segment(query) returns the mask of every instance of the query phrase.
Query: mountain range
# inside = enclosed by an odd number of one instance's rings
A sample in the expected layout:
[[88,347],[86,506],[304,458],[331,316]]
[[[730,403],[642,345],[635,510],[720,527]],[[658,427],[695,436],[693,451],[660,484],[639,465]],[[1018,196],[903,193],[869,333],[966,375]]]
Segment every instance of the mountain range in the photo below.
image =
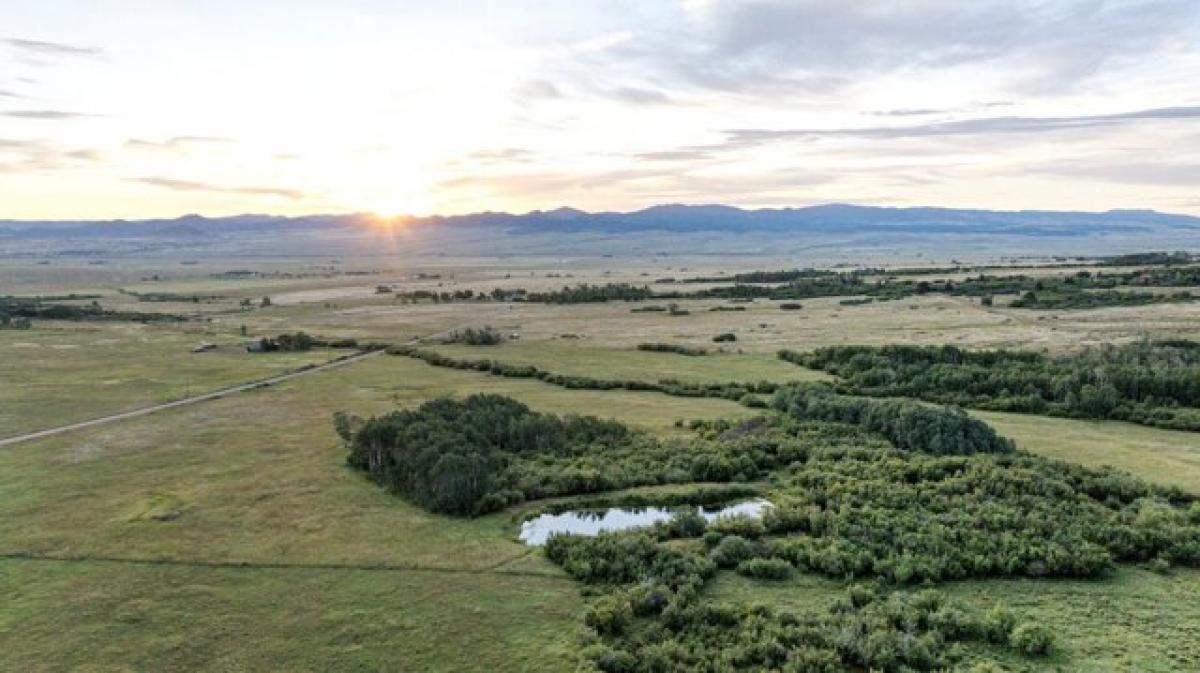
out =
[[[601,250],[619,243],[621,251],[643,249],[635,240],[658,246],[671,241],[699,252],[734,248],[746,252],[774,250],[781,243],[793,249],[802,241],[806,249],[848,246],[863,248],[894,246],[916,249],[920,246],[985,250],[1064,252],[1102,247],[1113,250],[1200,248],[1200,217],[1145,210],[1112,210],[1100,212],[1026,210],[1010,211],[924,207],[901,208],[838,204],[790,208],[744,209],[730,206],[668,204],[630,212],[587,212],[567,207],[521,214],[486,212],[463,215],[395,218],[404,230],[407,243],[431,251],[455,250],[474,244],[474,251],[516,249],[551,253]],[[39,240],[48,251],[68,241],[139,241],[148,246],[195,247],[253,241],[273,241],[292,249],[315,239],[337,240],[353,248],[352,242],[379,236],[378,217],[362,214],[286,216],[251,214],[224,217],[192,215],[169,219],[70,221],[0,220],[0,251]]]

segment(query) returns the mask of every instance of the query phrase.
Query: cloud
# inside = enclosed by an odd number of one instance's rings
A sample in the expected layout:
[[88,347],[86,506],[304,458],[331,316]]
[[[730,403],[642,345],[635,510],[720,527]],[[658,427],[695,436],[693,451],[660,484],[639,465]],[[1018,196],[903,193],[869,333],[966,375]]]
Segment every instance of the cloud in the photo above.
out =
[[1182,163],[1170,161],[1156,162],[1141,160],[1130,160],[1126,157],[1105,157],[1098,160],[1053,162],[1022,166],[1023,174],[1036,173],[1065,177],[1082,178],[1116,183],[1163,186],[1194,187],[1200,184],[1200,163]]
[[208,145],[233,143],[232,139],[222,137],[202,136],[177,136],[159,140],[150,140],[131,138],[124,143],[125,148],[132,149],[179,151],[193,145]]
[[81,118],[95,116],[87,114],[56,110],[14,110],[0,113],[7,117],[15,118],[41,120],[63,120]]
[[843,0],[726,0],[685,4],[684,17],[669,26],[620,41],[597,53],[572,54],[565,75],[590,83],[620,82],[627,87],[650,81],[673,83],[668,96],[689,89],[745,95],[799,96],[832,92],[878,77],[900,74],[909,79],[926,72],[969,66],[995,80],[995,89],[1027,93],[1059,93],[1085,86],[1089,79],[1163,55],[1183,53],[1200,38],[1200,4],[1192,0],[1134,0],[1120,3],[1100,0],[923,0],[912,2],[847,2]]
[[95,47],[74,45],[69,44],[18,38],[9,38],[4,41],[14,48],[33,55],[56,57],[97,57],[103,55],[103,50]]
[[529,150],[523,148],[513,147],[507,148],[481,150],[471,153],[466,157],[470,160],[489,163],[529,162],[534,154]]
[[4,90],[0,89],[0,98],[14,99],[19,98],[24,97],[12,91]]
[[647,105],[668,104],[673,101],[664,93],[657,90],[632,87],[620,87],[616,89],[608,92],[608,96],[619,101],[636,105]]
[[795,203],[807,189],[836,181],[840,177],[835,173],[800,168],[789,168],[751,174],[740,172],[686,171],[673,166],[650,166],[574,173],[562,172],[521,172],[494,174],[474,173],[443,180],[435,186],[439,192],[454,192],[460,190],[475,194],[483,193],[517,202],[550,204],[561,200],[564,193],[574,194],[582,201],[597,199],[599,203],[610,202],[613,195],[620,195],[625,202],[647,204],[668,202]]
[[0,137],[0,149],[25,149],[36,145],[34,141],[7,138]]
[[727,131],[727,142],[717,147],[731,147],[755,145],[767,142],[834,137],[850,137],[884,139],[894,139],[962,135],[985,135],[1019,133],[1040,133],[1119,125],[1131,122],[1154,120],[1164,121],[1188,121],[1200,118],[1200,107],[1169,107],[1110,114],[1051,117],[1028,117],[1014,116],[975,118],[904,126],[879,126],[852,128],[752,129],[732,129]]
[[554,83],[546,80],[531,80],[524,83],[516,89],[515,93],[517,98],[523,100],[541,100],[558,99],[563,97],[562,93]]
[[215,193],[250,195],[275,196],[290,199],[300,199],[306,195],[301,191],[287,188],[256,186],[225,187],[203,182],[174,179],[164,177],[151,176],[147,177],[130,178],[131,181],[178,191],[210,192]]
[[948,109],[926,108],[915,108],[913,109],[900,109],[871,111],[867,113],[874,116],[897,117],[918,116],[922,116],[938,114],[944,114],[954,110]]
[[693,161],[711,158],[712,154],[711,151],[704,149],[689,149],[684,148],[676,150],[656,151],[638,153],[634,155],[635,159],[650,161]]
[[608,50],[630,41],[634,36],[632,32],[626,31],[620,31],[602,35],[574,43],[571,47],[571,51],[577,53],[583,53],[598,52]]
[[100,155],[97,151],[89,149],[65,149],[42,140],[0,138],[0,173],[65,170],[78,167],[83,164],[91,163],[100,160]]

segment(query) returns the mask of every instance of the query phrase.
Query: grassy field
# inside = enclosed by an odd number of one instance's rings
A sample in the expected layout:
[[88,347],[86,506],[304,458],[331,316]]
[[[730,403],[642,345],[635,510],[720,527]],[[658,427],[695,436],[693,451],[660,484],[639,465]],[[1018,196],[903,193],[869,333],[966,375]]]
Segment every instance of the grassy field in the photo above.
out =
[[[971,651],[972,658],[999,660],[1005,670],[1034,672],[1068,670],[1100,673],[1194,671],[1200,663],[1200,570],[1176,570],[1165,576],[1134,567],[1123,567],[1113,577],[1101,581],[1035,580],[1026,579],[956,582],[939,585],[939,589],[982,615],[1000,602],[1019,614],[1052,627],[1061,643],[1055,655],[1045,660],[1025,659],[995,648]],[[732,573],[721,573],[708,591],[715,600],[755,602],[797,611],[828,608],[841,592],[842,583],[806,574],[776,584],[750,580]]]
[[[29,330],[0,330],[0,437],[66,424],[291,371],[301,366],[328,361],[340,353],[321,349],[300,353],[249,354],[244,350],[245,337],[212,331],[118,322],[110,323],[52,323]],[[220,345],[216,351],[194,354],[190,350],[204,341]]]
[[[0,552],[71,558],[77,561],[2,560],[0,638],[0,669],[9,670],[247,670],[563,670],[578,627],[579,591],[556,568],[515,540],[516,527],[507,513],[469,520],[432,515],[383,492],[347,468],[328,416],[338,408],[368,414],[450,393],[497,392],[515,396],[543,410],[611,415],[652,431],[672,432],[673,417],[722,417],[747,413],[734,403],[717,400],[686,400],[648,393],[566,391],[537,382],[502,379],[429,366],[409,358],[382,358],[264,390],[0,450]],[[115,563],[110,558],[168,563]],[[235,568],[196,564],[246,564]]]
[[773,355],[759,354],[718,353],[712,347],[708,356],[686,356],[673,353],[649,352],[632,349],[608,349],[574,345],[566,340],[558,343],[546,344],[507,343],[496,346],[435,345],[431,348],[441,354],[457,358],[472,359],[485,358],[518,365],[532,365],[550,372],[603,379],[634,380],[656,382],[661,379],[676,379],[683,382],[754,382],[763,381],[776,382],[830,380],[830,376],[822,372],[789,365]]
[[[676,420],[745,417],[754,412],[733,402],[620,391],[569,390],[535,381],[428,366],[411,358],[382,356],[273,387],[0,449],[0,657],[2,671],[265,670],[559,671],[574,668],[582,602],[578,585],[517,540],[512,512],[461,520],[431,514],[382,491],[347,467],[329,415],[340,409],[367,416],[441,396],[488,392],[511,395],[542,411],[609,416],[659,434],[680,433]],[[627,302],[573,306],[495,303],[410,305],[373,291],[378,282],[409,289],[551,288],[579,282],[651,282],[655,277],[737,270],[717,260],[552,260],[425,260],[415,265],[359,265],[372,275],[345,275],[348,265],[312,261],[249,259],[203,260],[195,266],[146,262],[91,267],[19,265],[0,268],[5,293],[28,295],[95,291],[107,307],[151,308],[116,290],[217,293],[228,298],[209,304],[153,304],[154,309],[200,311],[207,319],[176,325],[57,323],[0,333],[0,436],[49,427],[268,376],[333,357],[331,352],[249,355],[241,347],[240,326],[257,336],[303,329],[315,334],[401,341],[455,327],[491,325],[521,339],[498,347],[433,346],[443,354],[533,365],[557,373],[612,379],[704,381],[815,380],[824,375],[778,361],[774,350],[844,343],[939,343],[1065,349],[1102,341],[1185,333],[1200,321],[1200,306],[1190,304],[1031,313],[947,296],[843,307],[834,298],[805,301],[801,311],[781,311],[774,302],[757,301],[741,312],[708,311],[723,302],[688,302],[689,316],[631,312]],[[982,610],[1001,599],[1058,631],[1063,649],[1044,666],[1005,657],[1009,670],[1188,671],[1200,668],[1200,571],[1175,570],[1165,576],[1126,566],[1110,580],[1094,582],[1008,580],[949,584],[945,589]],[[977,415],[1034,453],[1091,465],[1112,465],[1151,480],[1200,492],[1200,435],[1122,424],[981,412]],[[841,584],[808,576],[773,585],[723,573],[710,589],[717,599],[756,600],[804,609],[827,604]],[[711,336],[729,330],[739,335],[727,352],[700,357],[636,351],[638,342],[663,342],[715,348]],[[211,274],[247,267],[294,276],[220,280]],[[242,311],[237,298],[270,295],[274,306]],[[742,268],[785,268],[786,260],[741,260]],[[215,353],[189,353],[202,340],[222,345]]]
[[999,432],[1015,440],[1019,447],[1044,456],[1095,466],[1110,466],[1129,472],[1156,483],[1177,486],[1200,494],[1200,433],[1167,430],[1114,421],[1092,421],[996,412],[971,411],[970,413],[994,426]]
[[66,563],[29,560],[0,560],[0,594],[5,602],[0,614],[0,669],[8,671],[502,671],[559,671],[572,669],[580,600],[577,588],[566,579],[481,572],[467,573],[305,568],[216,568],[182,565],[148,565],[91,561]]

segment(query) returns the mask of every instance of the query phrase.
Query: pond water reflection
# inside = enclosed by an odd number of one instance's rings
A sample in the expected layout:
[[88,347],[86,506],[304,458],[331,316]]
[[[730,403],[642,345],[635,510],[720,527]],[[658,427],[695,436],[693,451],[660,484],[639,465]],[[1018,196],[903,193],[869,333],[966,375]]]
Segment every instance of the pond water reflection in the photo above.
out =
[[[606,509],[569,511],[556,514],[543,514],[522,523],[519,539],[529,545],[536,546],[543,545],[551,534],[564,533],[587,536],[594,536],[600,533],[650,526],[656,523],[668,521],[684,507],[674,507],[610,508]],[[774,506],[768,501],[761,498],[717,507],[696,507],[697,511],[709,522],[721,517],[738,516],[760,517],[766,509]]]

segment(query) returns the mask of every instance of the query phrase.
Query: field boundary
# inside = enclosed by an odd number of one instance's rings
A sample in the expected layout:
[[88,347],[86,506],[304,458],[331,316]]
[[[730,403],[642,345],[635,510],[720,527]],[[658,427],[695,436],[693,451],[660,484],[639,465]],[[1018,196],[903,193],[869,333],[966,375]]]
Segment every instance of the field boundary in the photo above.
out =
[[356,362],[380,354],[383,350],[373,350],[365,352],[337,358],[319,365],[299,369],[283,374],[234,385],[205,393],[87,420],[0,439],[0,447],[55,435],[62,433],[149,414],[160,411],[218,398],[233,394],[270,386],[303,376]]
[[479,568],[414,564],[252,561],[214,561],[161,558],[145,558],[99,555],[60,555],[29,552],[0,552],[0,560],[18,560],[63,563],[102,563],[151,566],[205,568],[211,569],[276,570],[312,570],[440,573],[474,575],[496,575],[573,581],[568,575],[528,571],[499,569],[505,564],[529,556],[529,551],[492,565]]
[[[238,393],[268,387],[303,376],[354,363],[386,352],[387,348],[375,348],[367,351],[345,356],[340,356],[322,364],[303,367],[287,373],[234,385],[197,395],[143,407],[96,418],[18,435],[0,438],[0,447],[2,447],[121,420],[142,416],[161,411],[219,398]],[[426,335],[414,337],[401,346],[413,346],[423,341],[449,333],[460,328],[456,327]]]

